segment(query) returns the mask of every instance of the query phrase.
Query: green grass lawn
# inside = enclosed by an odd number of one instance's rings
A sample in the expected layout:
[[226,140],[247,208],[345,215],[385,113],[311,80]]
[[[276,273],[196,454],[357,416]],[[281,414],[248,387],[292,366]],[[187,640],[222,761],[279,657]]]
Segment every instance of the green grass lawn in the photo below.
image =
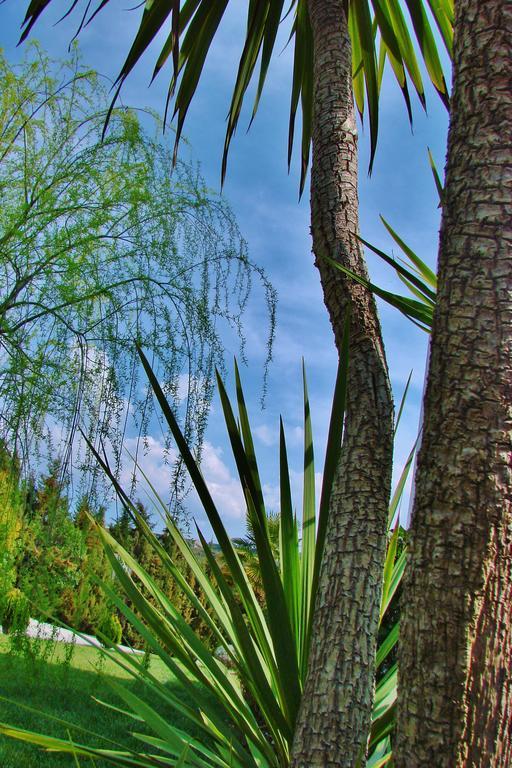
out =
[[[95,702],[93,696],[122,707],[123,705],[109,686],[108,680],[120,681],[139,693],[143,691],[143,685],[134,681],[111,661],[102,661],[99,651],[83,645],[76,647],[70,664],[63,664],[65,648],[62,644],[53,644],[52,654],[47,661],[8,653],[8,639],[0,635],[0,695],[8,698],[10,702],[0,701],[0,721],[62,738],[69,738],[66,727],[20,707],[25,705],[99,734],[95,739],[69,727],[69,732],[74,740],[100,747],[109,747],[100,737],[112,739],[123,746],[144,750],[144,745],[129,734],[132,729],[144,732],[144,726]],[[0,768],[59,768],[63,766],[76,766],[73,757],[46,752],[23,742],[0,736]],[[161,680],[172,686],[179,685],[157,657],[151,660],[151,671]],[[159,701],[158,711],[186,730],[190,730],[173,711],[166,710]],[[92,761],[81,757],[80,766],[92,766]],[[95,766],[107,766],[105,762],[95,761]],[[190,702],[183,691],[183,700]]]

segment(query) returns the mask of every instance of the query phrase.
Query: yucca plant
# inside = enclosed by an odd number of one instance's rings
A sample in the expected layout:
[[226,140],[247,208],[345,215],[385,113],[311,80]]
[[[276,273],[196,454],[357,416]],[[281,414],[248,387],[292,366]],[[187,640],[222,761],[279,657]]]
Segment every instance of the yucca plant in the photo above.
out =
[[[169,425],[222,552],[223,568],[199,529],[203,560],[197,557],[152,487],[155,504],[159,507],[174,543],[200,584],[208,603],[205,609],[162,544],[111,473],[105,456],[96,456],[113,483],[121,501],[130,512],[153,549],[217,639],[225,659],[210,651],[198,638],[152,578],[104,528],[98,527],[106,552],[121,588],[143,618],[138,618],[118,594],[105,585],[109,597],[143,637],[148,649],[162,660],[191,696],[193,705],[183,703],[175,691],[158,681],[136,656],[113,649],[105,651],[118,665],[146,684],[146,690],[185,717],[198,737],[192,737],[162,718],[157,709],[140,695],[115,684],[115,688],[135,724],[134,734],[144,745],[144,751],[95,748],[0,725],[0,732],[54,749],[103,758],[115,765],[164,766],[179,764],[197,768],[282,768],[288,766],[294,728],[306,676],[314,606],[326,529],[328,505],[343,421],[348,350],[347,330],[336,382],[318,515],[315,506],[315,475],[309,399],[304,375],[304,481],[302,521],[297,520],[292,502],[284,427],[280,427],[280,519],[278,556],[273,555],[257,460],[238,369],[235,364],[237,418],[221,379],[218,383],[224,416],[243,491],[260,566],[264,595],[264,609],[258,600],[237,550],[227,533],[198,466],[144,354],[139,353],[156,398]],[[390,669],[377,686],[369,744],[369,767],[378,768],[390,760],[396,689],[396,665]],[[397,557],[398,526],[390,537],[383,579],[381,618],[386,614],[400,581],[405,563],[405,551]],[[399,625],[394,625],[379,648],[375,664],[379,667],[395,647]],[[411,462],[411,455],[390,505],[389,523],[394,519]],[[204,572],[204,558],[216,580],[213,585]],[[138,721],[151,730],[151,736],[137,731]]]

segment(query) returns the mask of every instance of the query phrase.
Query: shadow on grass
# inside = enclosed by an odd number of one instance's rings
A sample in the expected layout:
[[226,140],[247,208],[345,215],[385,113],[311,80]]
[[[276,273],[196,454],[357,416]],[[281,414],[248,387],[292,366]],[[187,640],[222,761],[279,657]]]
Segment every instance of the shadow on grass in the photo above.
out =
[[[116,748],[105,738],[119,743],[119,748],[147,749],[142,743],[130,735],[130,731],[149,732],[143,725],[94,701],[93,696],[120,707],[126,708],[108,684],[110,680],[123,684],[150,703],[154,703],[160,714],[174,724],[194,735],[189,724],[169,707],[165,707],[161,700],[145,694],[145,684],[127,678],[110,663],[107,669],[101,671],[99,652],[81,648],[76,650],[70,665],[4,653],[0,653],[0,695],[8,698],[10,702],[0,701],[0,721],[41,733],[67,739],[102,748]],[[46,752],[23,742],[0,736],[0,765],[4,768],[58,768],[75,765],[73,757]],[[154,672],[187,704],[192,700],[181,686],[163,667]],[[18,705],[25,705],[51,716],[64,719],[70,723],[69,728],[23,708]],[[72,724],[94,732],[98,736],[92,737],[73,728]],[[82,669],[78,665],[96,661],[98,668]],[[93,765],[87,758],[81,758],[81,766]],[[105,761],[95,761],[95,766],[107,766]]]

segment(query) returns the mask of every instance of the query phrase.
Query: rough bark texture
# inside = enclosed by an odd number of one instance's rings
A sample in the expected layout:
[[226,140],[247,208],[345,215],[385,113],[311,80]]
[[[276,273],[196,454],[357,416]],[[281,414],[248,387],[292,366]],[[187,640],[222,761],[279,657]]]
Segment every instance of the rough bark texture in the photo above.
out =
[[511,457],[512,409],[512,179],[511,150],[512,112],[512,3],[508,0],[457,0],[454,82],[448,149],[446,188],[439,256],[440,291],[434,323],[425,410],[424,435],[418,464],[410,559],[404,592],[401,640],[398,739],[395,758],[397,768],[469,768],[510,768],[512,764],[512,481]]
[[311,194],[313,248],[336,341],[340,343],[346,309],[351,304],[349,383],[344,447],[331,502],[330,517],[315,616],[308,676],[294,741],[292,766],[301,768],[354,766],[358,755],[364,754],[373,700],[374,666],[391,472],[393,407],[380,329],[373,297],[364,289],[331,268],[322,257],[326,254],[361,274],[368,274],[358,239],[357,136],[352,94],[351,53],[343,0],[310,0],[308,5],[314,38],[314,110]]

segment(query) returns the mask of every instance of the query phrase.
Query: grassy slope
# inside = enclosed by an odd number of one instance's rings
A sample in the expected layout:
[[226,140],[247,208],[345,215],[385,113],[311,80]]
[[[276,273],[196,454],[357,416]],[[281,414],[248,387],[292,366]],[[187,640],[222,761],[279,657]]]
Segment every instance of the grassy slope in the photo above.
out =
[[[120,743],[123,747],[144,748],[143,744],[129,735],[130,729],[145,730],[138,723],[95,702],[92,696],[124,707],[108,685],[108,679],[120,680],[141,694],[143,689],[113,663],[104,661],[101,676],[98,671],[102,665],[98,650],[88,647],[76,647],[70,665],[63,664],[65,647],[55,643],[53,654],[46,662],[7,653],[8,647],[7,639],[0,635],[0,695],[8,698],[10,702],[0,701],[0,721],[63,738],[68,738],[66,727],[20,708],[17,704],[25,705],[63,719]],[[73,757],[46,753],[26,743],[0,736],[0,767],[5,768],[58,768],[75,765]],[[178,685],[159,659],[152,659],[151,671],[161,680],[171,685]],[[107,746],[98,738],[94,740],[69,728],[74,740],[99,746]],[[187,726],[171,711],[165,712],[160,701],[158,705],[159,712],[187,730]],[[93,766],[90,761],[82,759],[81,766]],[[97,768],[106,764],[95,761]]]

